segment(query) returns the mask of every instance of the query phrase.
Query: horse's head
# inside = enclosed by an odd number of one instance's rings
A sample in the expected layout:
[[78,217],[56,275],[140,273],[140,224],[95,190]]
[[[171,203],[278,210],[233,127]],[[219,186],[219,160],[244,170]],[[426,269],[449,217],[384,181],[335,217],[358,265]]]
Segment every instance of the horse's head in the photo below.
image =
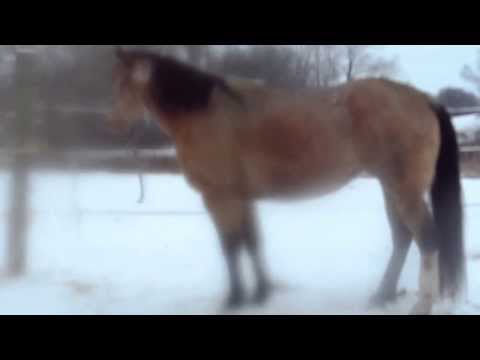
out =
[[108,126],[115,132],[126,133],[137,123],[143,119],[147,110],[154,116],[161,129],[169,136],[172,132],[172,124],[180,118],[187,116],[194,116],[208,110],[213,91],[217,89],[236,101],[240,98],[223,79],[205,72],[200,71],[191,66],[169,57],[142,50],[134,50],[128,51],[118,48],[116,53],[117,59],[114,69],[114,108],[108,120]]
[[144,119],[146,108],[145,101],[147,88],[150,80],[151,66],[150,62],[146,59],[139,57],[134,54],[117,47],[116,55],[117,61],[114,67],[113,76],[114,90],[113,109],[107,120],[107,125],[112,132],[125,134],[136,124]]

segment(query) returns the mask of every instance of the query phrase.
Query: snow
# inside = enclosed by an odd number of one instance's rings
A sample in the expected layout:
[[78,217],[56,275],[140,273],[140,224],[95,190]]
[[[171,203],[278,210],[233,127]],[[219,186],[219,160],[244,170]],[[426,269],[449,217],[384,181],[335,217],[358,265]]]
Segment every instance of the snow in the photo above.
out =
[[454,123],[455,127],[458,132],[474,132],[480,129],[480,119],[479,115],[465,115],[467,116],[462,116],[454,118]]
[[[116,315],[157,314],[223,314],[221,306],[227,285],[225,269],[217,236],[198,194],[192,190],[181,176],[145,176],[146,200],[144,204],[137,204],[139,189],[137,177],[102,174],[50,174],[36,174],[32,179],[31,208],[33,214],[29,236],[29,273],[20,280],[0,279],[0,314],[112,314]],[[407,314],[415,300],[419,265],[418,251],[413,247],[402,276],[400,287],[407,289],[407,295],[386,309],[368,310],[366,306],[369,297],[377,287],[385,269],[391,250],[390,232],[384,211],[382,194],[376,180],[359,179],[334,195],[307,201],[285,203],[263,202],[258,205],[267,263],[278,290],[271,302],[265,308],[251,307],[233,314]],[[469,256],[469,299],[458,304],[437,304],[434,314],[480,314],[480,271],[480,226],[476,220],[480,215],[480,180],[465,180],[467,252]],[[0,173],[0,258],[5,265],[5,236],[8,206],[9,176]],[[252,275],[245,270],[246,282],[251,291]]]

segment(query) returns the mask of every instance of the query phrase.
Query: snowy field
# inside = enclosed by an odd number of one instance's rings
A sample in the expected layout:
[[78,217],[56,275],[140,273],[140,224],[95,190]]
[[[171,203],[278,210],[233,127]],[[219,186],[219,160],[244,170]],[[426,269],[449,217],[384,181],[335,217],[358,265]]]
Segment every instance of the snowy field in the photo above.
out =
[[[223,314],[221,307],[226,287],[226,275],[217,237],[198,195],[192,191],[181,176],[146,176],[146,203],[138,204],[139,187],[137,176],[116,176],[99,173],[95,175],[67,174],[37,174],[32,180],[32,198],[31,207],[34,212],[29,237],[29,274],[21,280],[0,279],[0,314],[85,314],[144,315]],[[235,314],[270,314],[274,315],[321,314],[407,314],[414,302],[419,268],[418,251],[413,247],[399,286],[408,294],[389,308],[381,310],[367,310],[366,303],[381,279],[391,252],[390,232],[384,211],[381,190],[374,180],[362,179],[354,182],[334,195],[314,200],[289,203],[260,203],[259,208],[268,266],[278,288],[273,300],[264,308],[251,307]],[[469,292],[467,300],[452,307],[437,305],[434,314],[480,314],[480,195],[480,181],[465,180],[467,253],[469,257]],[[2,271],[5,263],[5,240],[9,176],[0,174],[0,250]],[[250,285],[251,275],[247,271],[245,275]]]

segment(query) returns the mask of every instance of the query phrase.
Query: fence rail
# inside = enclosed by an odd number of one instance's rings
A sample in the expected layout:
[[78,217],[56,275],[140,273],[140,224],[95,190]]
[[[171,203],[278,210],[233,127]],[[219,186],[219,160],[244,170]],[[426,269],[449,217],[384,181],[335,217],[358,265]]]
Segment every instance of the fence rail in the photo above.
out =
[[462,154],[463,153],[469,153],[467,154],[476,153],[480,153],[480,146],[461,146],[460,150]]
[[473,115],[480,114],[480,107],[469,107],[465,108],[448,108],[448,110],[452,117],[457,117]]
[[[60,152],[48,151],[38,151],[38,149],[28,149],[24,143],[15,149],[0,149],[0,166],[6,166],[12,169],[19,169],[14,174],[15,178],[11,192],[10,229],[8,236],[8,271],[10,275],[22,275],[26,270],[26,258],[28,231],[27,221],[32,214],[28,209],[29,178],[31,171],[37,169],[59,171],[79,171],[84,172],[107,171],[116,173],[133,174],[141,172],[171,174],[179,173],[181,171],[174,152],[169,149],[170,153],[155,151],[139,151],[135,157],[131,151],[129,156],[127,150],[105,151],[64,151]],[[32,108],[19,103],[17,104],[16,123],[21,124],[20,120],[26,121],[32,118]],[[449,109],[450,114],[454,117],[458,117],[476,114],[480,114],[480,106],[471,108],[463,108]],[[161,212],[153,211],[148,213],[122,212],[127,216],[149,216],[169,215],[173,212]],[[480,153],[480,146],[465,146],[460,150],[464,154],[473,154]],[[191,216],[203,215],[201,212],[191,212]],[[20,89],[28,88],[20,83],[16,86]],[[91,112],[105,113],[103,108]],[[27,100],[31,98],[31,93],[23,96]],[[116,212],[101,213],[105,216]],[[70,109],[70,111],[77,111],[80,109]]]

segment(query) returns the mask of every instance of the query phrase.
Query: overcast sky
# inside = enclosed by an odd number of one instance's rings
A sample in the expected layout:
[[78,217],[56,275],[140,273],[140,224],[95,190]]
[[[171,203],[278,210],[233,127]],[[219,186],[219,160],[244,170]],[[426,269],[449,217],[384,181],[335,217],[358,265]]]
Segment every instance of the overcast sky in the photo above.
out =
[[442,88],[448,86],[457,86],[462,87],[468,90],[474,90],[474,87],[467,82],[463,80],[460,74],[462,69],[465,64],[475,65],[478,53],[480,55],[480,45],[387,45],[379,52],[387,57],[397,56],[401,71],[400,76],[401,80],[407,81],[425,91],[435,94]]

